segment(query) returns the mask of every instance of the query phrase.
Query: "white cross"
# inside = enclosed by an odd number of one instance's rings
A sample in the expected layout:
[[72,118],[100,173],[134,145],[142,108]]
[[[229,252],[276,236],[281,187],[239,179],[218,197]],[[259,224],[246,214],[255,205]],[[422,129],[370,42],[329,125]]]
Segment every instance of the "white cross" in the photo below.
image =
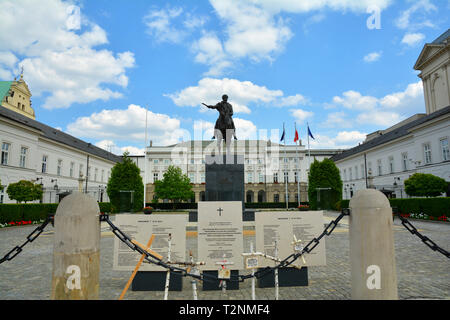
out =
[[[302,251],[303,249],[303,245],[301,245],[301,241],[302,242],[299,238],[298,241],[295,235],[293,236],[294,240],[291,244],[293,245],[294,252],[298,253]],[[306,261],[303,255],[301,255],[301,257],[304,265],[305,263],[306,265]]]

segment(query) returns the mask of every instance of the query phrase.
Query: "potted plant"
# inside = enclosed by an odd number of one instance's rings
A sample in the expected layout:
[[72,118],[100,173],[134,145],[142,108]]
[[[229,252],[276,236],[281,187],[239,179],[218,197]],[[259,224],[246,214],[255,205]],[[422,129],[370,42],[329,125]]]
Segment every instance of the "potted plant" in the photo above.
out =
[[149,206],[148,207],[144,207],[143,210],[144,214],[152,214],[153,208]]

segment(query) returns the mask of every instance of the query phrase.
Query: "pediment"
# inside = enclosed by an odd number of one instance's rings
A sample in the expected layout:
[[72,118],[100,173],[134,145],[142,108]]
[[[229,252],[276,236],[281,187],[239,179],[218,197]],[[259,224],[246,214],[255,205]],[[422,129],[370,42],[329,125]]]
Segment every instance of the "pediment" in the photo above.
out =
[[414,67],[415,70],[421,70],[421,66],[426,62],[429,60],[438,52],[444,47],[444,45],[430,44],[426,44],[420,54],[418,58]]

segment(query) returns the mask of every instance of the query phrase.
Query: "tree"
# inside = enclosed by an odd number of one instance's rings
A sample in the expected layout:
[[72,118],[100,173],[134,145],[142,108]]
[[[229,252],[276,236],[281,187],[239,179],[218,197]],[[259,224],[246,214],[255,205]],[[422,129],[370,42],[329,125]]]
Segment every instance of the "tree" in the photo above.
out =
[[163,179],[155,182],[155,194],[158,199],[166,199],[170,200],[174,203],[182,201],[186,201],[192,198],[194,194],[192,190],[192,186],[190,180],[186,174],[182,175],[182,170],[178,167],[172,166],[172,164],[164,174]]
[[[311,165],[308,180],[308,192],[310,208],[317,209],[319,204],[320,204],[321,209],[336,209],[336,203],[342,199],[342,186],[343,184],[341,179],[339,170],[333,161],[329,159],[325,159],[321,162],[315,160]],[[327,190],[316,190],[319,188],[330,188]],[[318,203],[319,194],[320,192],[320,203]]]
[[43,193],[42,186],[35,184],[30,181],[24,180],[18,181],[20,182],[9,184],[9,185],[6,191],[10,199],[15,200],[19,203],[24,202],[39,200],[42,198]]
[[134,191],[133,196],[133,211],[139,211],[143,208],[144,187],[139,167],[128,157],[129,153],[125,152],[123,155],[123,160],[115,165],[112,169],[110,178],[107,185],[107,193],[111,203],[115,208],[120,210],[122,201],[122,207],[126,210],[131,209],[131,207],[124,207],[123,205],[125,201],[130,201],[131,193],[125,193],[122,191]]
[[434,175],[430,174],[419,173],[415,173],[408,179],[404,183],[405,187],[405,191],[409,196],[428,197],[434,197],[439,196],[447,191],[448,183],[443,179]]

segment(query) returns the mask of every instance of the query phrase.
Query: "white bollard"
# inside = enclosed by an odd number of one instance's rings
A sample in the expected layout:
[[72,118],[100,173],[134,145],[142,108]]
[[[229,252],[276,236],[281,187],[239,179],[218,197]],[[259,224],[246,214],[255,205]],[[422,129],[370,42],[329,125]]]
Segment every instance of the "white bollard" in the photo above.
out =
[[59,205],[54,218],[55,224],[53,266],[51,300],[98,300],[99,286],[100,256],[100,234],[99,207],[95,199],[85,194],[76,192],[64,198]]
[[352,299],[357,300],[394,300],[398,299],[393,232],[393,225],[392,210],[389,202],[385,195],[379,191],[372,189],[359,190],[350,201],[349,206],[351,210],[349,220],[350,257],[351,269],[352,291]]

